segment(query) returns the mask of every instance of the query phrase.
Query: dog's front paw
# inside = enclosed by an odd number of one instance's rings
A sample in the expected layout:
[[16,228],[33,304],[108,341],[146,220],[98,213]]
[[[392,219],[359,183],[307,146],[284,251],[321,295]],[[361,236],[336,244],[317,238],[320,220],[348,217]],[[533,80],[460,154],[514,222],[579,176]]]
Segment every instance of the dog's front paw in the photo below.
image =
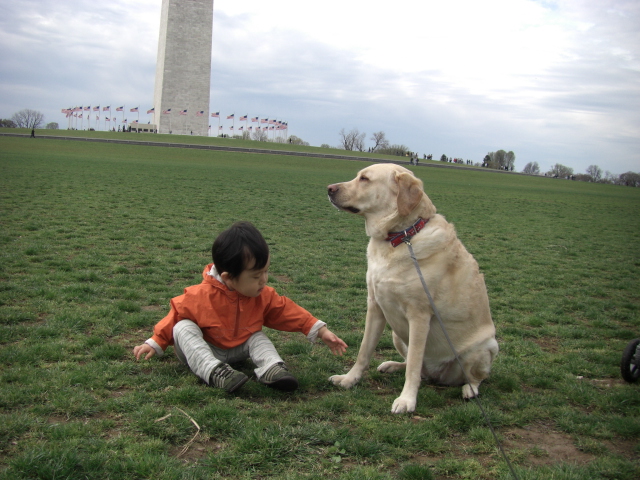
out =
[[342,388],[348,389],[354,386],[359,380],[359,378],[352,376],[348,375],[335,375],[330,377],[329,379],[334,385],[344,387]]
[[410,399],[404,398],[400,395],[394,402],[392,406],[391,412],[395,414],[409,413],[415,411],[416,405],[416,398]]
[[462,388],[462,393],[463,399],[468,400],[475,398],[479,393],[478,389],[479,385],[472,386],[469,384],[465,384]]
[[406,363],[397,362],[393,361],[388,361],[384,362],[377,367],[377,370],[382,373],[392,373],[406,369]]

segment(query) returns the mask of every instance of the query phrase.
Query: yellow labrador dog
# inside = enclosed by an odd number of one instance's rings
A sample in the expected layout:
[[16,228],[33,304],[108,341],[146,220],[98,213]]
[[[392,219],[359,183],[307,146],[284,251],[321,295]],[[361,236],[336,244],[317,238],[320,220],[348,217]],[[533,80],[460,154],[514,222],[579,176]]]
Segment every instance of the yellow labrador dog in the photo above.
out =
[[[329,377],[334,384],[348,389],[356,384],[369,366],[371,358],[387,323],[393,331],[393,343],[405,362],[384,361],[377,369],[381,372],[393,372],[406,369],[404,389],[392,406],[393,414],[415,411],[418,391],[422,378],[444,385],[462,385],[463,398],[472,398],[477,394],[480,383],[489,375],[492,362],[499,350],[484,280],[475,260],[458,239],[454,227],[441,216],[423,190],[423,183],[407,169],[393,164],[376,164],[361,170],[353,180],[328,186],[329,199],[338,208],[364,217],[366,233],[370,238],[367,252],[368,264],[367,276],[368,302],[364,335],[356,363],[347,374]],[[459,356],[469,383],[467,383],[434,313],[404,241],[405,237],[410,240],[429,290],[449,336]]]

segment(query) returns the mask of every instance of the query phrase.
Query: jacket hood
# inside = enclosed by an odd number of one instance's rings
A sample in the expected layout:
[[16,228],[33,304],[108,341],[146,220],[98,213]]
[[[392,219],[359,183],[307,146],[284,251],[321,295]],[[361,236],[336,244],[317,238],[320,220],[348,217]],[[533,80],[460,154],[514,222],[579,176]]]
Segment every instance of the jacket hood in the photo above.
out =
[[209,263],[204,269],[202,273],[203,279],[203,283],[209,284],[222,290],[227,292],[232,293],[232,292],[222,281],[213,263]]

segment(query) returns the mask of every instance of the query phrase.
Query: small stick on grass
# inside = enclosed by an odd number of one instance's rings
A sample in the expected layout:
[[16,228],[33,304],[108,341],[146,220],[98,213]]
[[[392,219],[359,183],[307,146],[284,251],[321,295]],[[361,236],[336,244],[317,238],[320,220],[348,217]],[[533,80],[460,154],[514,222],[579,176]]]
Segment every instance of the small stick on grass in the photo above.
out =
[[[189,448],[193,443],[198,436],[200,432],[200,428],[196,421],[189,415],[183,410],[177,407],[173,407],[180,412],[190,420],[196,428],[197,430],[195,434],[185,445],[177,456],[179,458],[187,452]],[[155,422],[162,421],[172,416],[172,414],[168,414],[164,416],[155,420]]]

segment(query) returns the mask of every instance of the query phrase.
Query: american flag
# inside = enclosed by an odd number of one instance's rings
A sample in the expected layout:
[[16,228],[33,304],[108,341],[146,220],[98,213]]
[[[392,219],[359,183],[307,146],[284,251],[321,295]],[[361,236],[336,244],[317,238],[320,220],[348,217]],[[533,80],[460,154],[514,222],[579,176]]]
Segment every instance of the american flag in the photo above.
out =
[[259,123],[268,123],[269,121],[269,119],[267,118],[265,119],[261,119],[261,122]]
[[258,122],[259,118],[257,117],[252,117],[251,121],[254,122]]
[[165,114],[169,114],[171,113],[171,109],[166,109],[168,110],[165,110],[161,113]]
[[221,126],[219,126],[219,130],[222,130],[224,128]]
[[232,119],[234,118],[234,114],[230,114],[232,115],[227,116],[227,119]]
[[139,111],[139,107],[135,107],[135,108],[130,109],[130,113],[131,112],[135,113]]
[[90,111],[91,109],[91,107],[89,106],[85,107],[84,106],[84,111]]
[[124,107],[122,106],[117,108],[116,107],[116,111],[124,111]]
[[200,111],[196,113],[196,116],[204,116],[204,111]]
[[211,113],[211,117],[215,118],[219,118],[220,116],[220,112],[214,112],[216,113]]
[[147,114],[153,113],[155,112],[155,108],[151,108],[150,110],[147,110]]
[[82,113],[78,115],[78,118],[83,118],[83,114]]
[[233,126],[232,127],[231,125],[230,130],[233,130]]
[[187,109],[180,111],[180,115],[187,115]]
[[109,121],[110,121],[110,118],[108,117],[104,120]]
[[240,119],[238,120],[243,121],[247,121],[248,116],[247,115],[240,117]]
[[123,123],[127,123],[127,119],[125,119],[121,122]]
[[110,106],[105,106],[107,107],[103,107],[103,111],[110,111]]
[[98,106],[94,107],[93,106],[93,111],[100,111],[100,107]]
[[240,128],[239,126],[239,131],[243,131],[244,127],[242,125]]

